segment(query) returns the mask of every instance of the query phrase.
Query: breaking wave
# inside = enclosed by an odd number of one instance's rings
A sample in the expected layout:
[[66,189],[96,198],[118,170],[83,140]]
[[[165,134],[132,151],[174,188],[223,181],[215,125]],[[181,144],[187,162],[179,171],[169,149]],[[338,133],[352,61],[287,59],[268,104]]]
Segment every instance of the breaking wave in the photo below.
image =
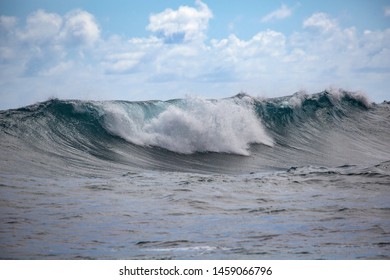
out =
[[16,157],[20,160],[25,158],[26,153],[32,157],[31,162],[44,164],[45,160],[36,158],[47,157],[51,159],[53,168],[64,169],[70,166],[85,169],[101,168],[118,164],[123,167],[152,168],[175,170],[198,170],[225,171],[241,169],[245,171],[266,167],[281,168],[302,165],[321,165],[334,166],[341,164],[376,163],[388,160],[390,156],[389,140],[390,136],[390,108],[388,103],[378,104],[370,103],[363,94],[343,91],[326,91],[315,94],[297,93],[291,96],[266,99],[256,98],[242,93],[230,98],[215,100],[208,100],[194,97],[165,101],[130,102],[126,101],[107,101],[51,100],[22,108],[0,112],[0,134],[2,145],[2,157]]
[[252,106],[241,102],[237,102],[233,99],[228,100],[212,101],[196,98],[189,98],[170,102],[133,103],[119,102],[104,103],[102,107],[104,116],[103,126],[111,133],[127,140],[132,143],[143,146],[154,146],[164,148],[171,151],[186,154],[191,154],[197,152],[218,152],[248,155],[249,144],[257,143],[272,146],[273,142],[265,131]]

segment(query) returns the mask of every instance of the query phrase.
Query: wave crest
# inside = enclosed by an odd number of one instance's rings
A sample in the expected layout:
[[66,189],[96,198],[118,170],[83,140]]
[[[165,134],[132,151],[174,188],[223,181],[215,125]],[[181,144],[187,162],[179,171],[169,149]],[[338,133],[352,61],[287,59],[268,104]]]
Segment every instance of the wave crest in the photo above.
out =
[[145,146],[157,146],[177,153],[188,154],[196,152],[208,152],[231,153],[249,155],[248,148],[251,143],[259,143],[272,146],[273,140],[265,131],[253,108],[250,104],[238,103],[233,100],[207,100],[192,97],[167,104],[165,109],[159,112],[139,108],[135,110],[125,103],[112,103],[104,108],[105,112],[104,125],[110,133],[121,137],[135,144]]

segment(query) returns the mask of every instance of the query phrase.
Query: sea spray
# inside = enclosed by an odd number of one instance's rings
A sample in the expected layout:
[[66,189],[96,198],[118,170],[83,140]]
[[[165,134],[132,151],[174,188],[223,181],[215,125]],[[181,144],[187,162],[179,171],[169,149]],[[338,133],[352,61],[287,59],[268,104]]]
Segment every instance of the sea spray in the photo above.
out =
[[141,107],[128,109],[128,104],[120,103],[104,106],[105,112],[104,125],[112,134],[117,135],[135,144],[145,146],[155,146],[183,154],[191,154],[195,152],[208,152],[231,153],[243,155],[248,155],[249,144],[255,143],[273,146],[273,139],[266,133],[251,104],[238,103],[227,99],[217,101],[191,97],[170,105],[160,112],[145,112]]

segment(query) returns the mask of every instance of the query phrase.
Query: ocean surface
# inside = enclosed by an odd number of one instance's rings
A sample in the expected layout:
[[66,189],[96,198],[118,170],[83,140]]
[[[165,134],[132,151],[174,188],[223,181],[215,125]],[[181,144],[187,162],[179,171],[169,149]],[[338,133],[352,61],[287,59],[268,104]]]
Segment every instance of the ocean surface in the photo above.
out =
[[17,109],[0,111],[0,259],[390,259],[390,103],[373,104],[362,94],[337,90],[313,94],[299,93],[286,97],[263,99],[241,94],[226,99],[210,100],[194,97],[165,101],[147,101],[143,102],[111,101],[52,100]]

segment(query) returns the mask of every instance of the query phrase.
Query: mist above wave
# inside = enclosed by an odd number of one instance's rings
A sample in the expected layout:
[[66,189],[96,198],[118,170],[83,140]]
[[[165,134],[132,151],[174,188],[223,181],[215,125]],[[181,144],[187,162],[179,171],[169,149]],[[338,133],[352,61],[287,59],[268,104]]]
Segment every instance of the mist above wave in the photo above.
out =
[[136,108],[130,104],[122,103],[109,103],[104,105],[104,125],[109,132],[123,138],[132,143],[143,146],[157,146],[177,153],[188,154],[196,152],[208,152],[231,153],[243,155],[249,155],[248,148],[251,143],[263,144],[273,146],[273,140],[266,132],[254,110],[252,104],[231,99],[219,100],[207,100],[199,98],[190,97],[176,102],[163,104],[153,110],[146,110],[140,107]]

